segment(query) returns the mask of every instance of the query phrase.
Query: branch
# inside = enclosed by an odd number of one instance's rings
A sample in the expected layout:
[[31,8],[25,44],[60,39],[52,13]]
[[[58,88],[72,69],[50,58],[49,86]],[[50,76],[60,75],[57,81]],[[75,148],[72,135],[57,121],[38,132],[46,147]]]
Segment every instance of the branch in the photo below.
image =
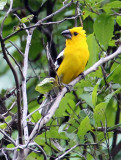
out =
[[12,9],[13,4],[13,0],[10,0],[10,6],[3,20],[1,24],[0,33],[0,35],[2,35],[3,27],[5,21]]
[[[42,25],[42,23],[42,22],[47,20],[48,19],[49,19],[57,14],[61,12],[68,7],[72,5],[73,1],[74,0],[70,0],[72,1],[66,5],[53,13],[46,17],[40,20],[34,25],[29,27],[23,28],[22,28],[19,30],[9,35],[3,39],[4,41],[15,35],[21,31],[28,29],[32,28],[31,29],[31,32],[33,32],[35,28],[41,25]],[[66,20],[70,19],[74,19],[74,17],[70,18],[66,18],[63,20],[61,20],[57,22],[53,22],[43,23],[44,24],[43,25],[47,25],[50,24],[48,25],[53,24],[57,24],[61,23]]]
[[[65,9],[72,5],[73,1],[74,0],[71,0],[71,2],[67,4],[63,7],[53,13],[42,19],[37,22],[36,25],[41,25],[42,22],[47,20],[61,12]],[[32,28],[31,31],[33,32],[35,28]]]
[[10,5],[9,9],[4,18],[1,25],[0,36],[0,38],[1,46],[4,58],[9,66],[14,76],[16,86],[17,92],[17,101],[18,113],[18,117],[20,117],[18,120],[18,130],[19,132],[18,131],[19,135],[19,144],[23,144],[22,138],[22,134],[21,119],[21,99],[20,88],[19,81],[17,73],[9,59],[6,51],[5,45],[3,40],[2,33],[4,22],[10,12],[12,8],[13,2],[13,0],[10,0]]
[[20,49],[19,49],[17,45],[16,45],[11,41],[9,41],[16,49],[18,52],[18,54],[19,52],[21,56],[24,57],[24,55]]
[[4,149],[1,150],[3,154],[4,155],[6,160],[8,160],[6,153],[5,154]]
[[35,25],[34,25],[27,27],[22,28],[19,30],[9,35],[3,39],[5,41],[15,35],[21,31],[34,28],[39,27],[41,25],[49,25],[58,24],[62,23],[67,20],[72,20],[77,18],[80,17],[80,14],[77,15],[72,17],[68,17],[58,21],[52,22],[42,23],[42,22],[38,24],[37,22]]
[[89,146],[94,145],[94,146],[98,144],[96,143],[88,143],[84,144],[77,144],[68,150],[63,154],[54,160],[59,160],[63,158],[64,158],[65,154],[66,155],[77,147],[84,146]]
[[0,131],[5,137],[7,137],[16,147],[16,144],[14,140],[9,136],[8,137],[8,133],[7,135],[1,128]]
[[27,40],[27,42],[25,50],[24,58],[23,67],[23,75],[24,79],[22,81],[22,89],[23,103],[23,116],[24,122],[22,119],[24,131],[25,144],[27,142],[28,136],[28,128],[26,119],[28,110],[27,95],[26,84],[27,78],[26,80],[27,76],[28,62],[28,57],[30,45],[31,44],[32,34],[30,32],[26,32],[28,33]]
[[[41,25],[46,25],[59,24],[67,20],[71,20],[76,19],[81,16],[80,15],[79,13],[78,15],[76,15],[72,17],[68,17],[58,21],[54,22],[41,23]],[[36,25],[35,24],[35,26],[36,26]],[[38,25],[37,24],[37,26],[38,26]],[[39,24],[39,26],[40,26],[40,25]],[[33,25],[33,27],[34,27],[34,26]]]
[[[61,100],[67,91],[67,88],[64,87],[61,92],[59,92],[57,96],[55,101],[48,112],[48,114],[40,119],[35,126],[28,139],[27,144],[32,141],[37,132],[43,127],[43,125],[47,123],[51,118],[52,117],[59,106]],[[112,54],[106,57],[101,59],[97,62],[91,67],[85,71],[83,72],[84,76],[85,76],[94,71],[102,64],[112,59],[117,56],[117,55],[121,53],[121,46],[119,46],[119,48]],[[77,83],[82,79],[82,76],[81,75],[78,77],[70,83],[68,84],[72,86],[73,86]]]
[[14,57],[9,53],[7,49],[6,50],[6,51],[10,57],[14,60],[15,64],[17,65],[22,77],[22,80],[24,78],[23,75],[20,65],[19,65]]

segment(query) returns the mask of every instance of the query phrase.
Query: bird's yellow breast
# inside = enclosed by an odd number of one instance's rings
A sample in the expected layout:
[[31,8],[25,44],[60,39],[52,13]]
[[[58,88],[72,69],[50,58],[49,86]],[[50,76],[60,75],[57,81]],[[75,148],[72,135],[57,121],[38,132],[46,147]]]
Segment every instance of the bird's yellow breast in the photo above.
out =
[[65,83],[63,84],[67,84],[69,83],[74,79],[80,74],[84,71],[86,65],[89,58],[89,54],[88,47],[86,40],[86,37],[77,37],[74,39],[75,38],[68,40],[66,40],[66,48],[64,50],[64,58],[59,68],[58,69],[57,73],[60,78],[61,82]]

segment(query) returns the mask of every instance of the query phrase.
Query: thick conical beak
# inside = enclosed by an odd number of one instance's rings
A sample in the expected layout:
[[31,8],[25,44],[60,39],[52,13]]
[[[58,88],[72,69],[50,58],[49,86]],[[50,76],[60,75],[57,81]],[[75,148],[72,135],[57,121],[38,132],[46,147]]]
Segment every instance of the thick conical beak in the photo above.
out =
[[72,35],[70,31],[68,30],[66,30],[61,33],[66,39],[71,39],[72,37]]

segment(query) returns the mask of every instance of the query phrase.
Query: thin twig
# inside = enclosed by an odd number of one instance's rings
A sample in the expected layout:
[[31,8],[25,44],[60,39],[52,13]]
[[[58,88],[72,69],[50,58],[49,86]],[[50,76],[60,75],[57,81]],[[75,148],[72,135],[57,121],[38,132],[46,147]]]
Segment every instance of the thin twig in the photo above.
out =
[[47,156],[46,153],[41,146],[36,143],[33,145],[37,146],[42,153],[44,157],[44,160],[47,160]]
[[24,78],[20,65],[19,65],[14,57],[9,53],[7,49],[6,50],[9,56],[13,59],[15,63],[18,67],[22,77],[22,80]]
[[17,45],[16,45],[11,41],[9,40],[10,43],[15,47],[18,52],[18,54],[19,52],[21,56],[24,57],[24,56],[23,52],[19,49]]
[[0,131],[0,132],[12,142],[12,145],[13,143],[16,147],[16,144],[14,140],[9,136],[8,137],[8,133],[7,135],[1,128]]
[[77,147],[84,146],[90,146],[94,145],[94,146],[98,144],[96,143],[88,143],[84,144],[77,144],[68,150],[63,154],[54,160],[59,160],[63,158],[64,158],[65,154],[66,155]]
[[6,110],[8,111],[1,115],[3,115],[4,116],[8,114],[13,108],[16,104],[16,100],[15,103],[14,101],[8,110]]
[[13,4],[13,0],[10,0],[10,6],[3,20],[1,24],[0,32],[0,36],[2,34],[4,23],[5,21],[12,9]]
[[78,144],[74,146],[68,150],[63,154],[54,160],[59,160],[63,158],[64,158],[65,154],[66,155],[80,145],[78,145]]
[[8,158],[5,152],[4,153],[4,149],[2,149],[2,152],[5,157],[6,160],[8,160]]
[[23,124],[24,122],[24,121],[31,117],[33,114],[44,107],[45,107],[52,103],[55,99],[54,97],[53,99],[46,104],[47,105],[41,106],[32,112],[28,115],[27,114],[26,119],[23,119]]
[[62,23],[67,20],[72,20],[79,17],[80,16],[78,13],[78,15],[71,17],[65,18],[61,20],[54,22],[50,22],[38,24],[35,24],[35,25],[23,28],[22,28],[19,30],[11,34],[4,38],[4,42],[5,41],[11,37],[24,30],[35,28],[40,26],[41,25],[49,25],[58,24]]

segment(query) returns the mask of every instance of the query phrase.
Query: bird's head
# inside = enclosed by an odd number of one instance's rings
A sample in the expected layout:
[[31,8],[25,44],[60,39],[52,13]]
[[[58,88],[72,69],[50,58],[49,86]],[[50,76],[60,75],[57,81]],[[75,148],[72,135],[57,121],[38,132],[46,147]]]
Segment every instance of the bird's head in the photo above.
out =
[[70,39],[71,40],[76,39],[80,37],[84,37],[82,38],[86,37],[85,30],[84,31],[82,27],[74,27],[74,28],[66,30],[61,33],[67,40]]

